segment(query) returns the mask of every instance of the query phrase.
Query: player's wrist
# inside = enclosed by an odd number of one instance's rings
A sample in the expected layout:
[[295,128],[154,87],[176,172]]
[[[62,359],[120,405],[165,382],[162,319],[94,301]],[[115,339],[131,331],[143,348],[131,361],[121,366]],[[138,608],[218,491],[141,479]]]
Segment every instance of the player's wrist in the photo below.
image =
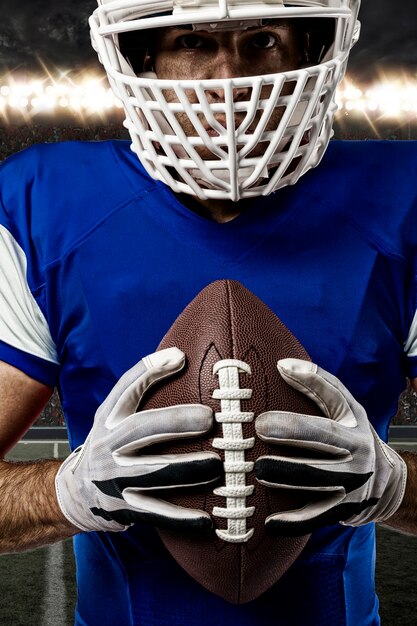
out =
[[92,529],[88,527],[80,521],[82,518],[82,506],[80,503],[81,499],[78,486],[73,473],[73,467],[77,458],[76,453],[73,453],[63,461],[56,474],[55,479],[55,487],[57,502],[61,512],[65,519],[75,527],[79,531],[91,531]]
[[402,457],[393,449],[387,445],[383,444],[386,453],[392,466],[392,471],[385,490],[380,501],[381,511],[376,521],[381,522],[390,518],[399,508],[404,498],[407,480],[407,465]]
[[55,478],[55,487],[58,505],[63,515],[67,521],[79,531],[87,532],[96,531],[119,531],[124,530],[128,527],[111,520],[108,520],[94,514],[92,510],[94,508],[88,498],[83,492],[83,487],[75,471],[80,461],[84,447],[79,447],[61,464]]

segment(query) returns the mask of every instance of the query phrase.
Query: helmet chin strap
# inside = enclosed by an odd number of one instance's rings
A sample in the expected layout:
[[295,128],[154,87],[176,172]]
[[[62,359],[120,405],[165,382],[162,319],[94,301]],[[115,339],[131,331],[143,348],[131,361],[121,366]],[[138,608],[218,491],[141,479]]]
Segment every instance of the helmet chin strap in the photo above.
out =
[[[201,178],[202,171],[198,169],[190,169],[190,173],[192,176],[202,187],[216,189],[216,185],[212,184],[205,179]],[[254,170],[254,166],[252,167],[240,167],[237,171],[237,176],[239,185],[243,184],[252,174]],[[230,183],[230,171],[227,169],[218,169],[215,174],[216,178],[225,183]],[[264,167],[258,179],[259,180],[269,178],[269,174],[268,167]]]

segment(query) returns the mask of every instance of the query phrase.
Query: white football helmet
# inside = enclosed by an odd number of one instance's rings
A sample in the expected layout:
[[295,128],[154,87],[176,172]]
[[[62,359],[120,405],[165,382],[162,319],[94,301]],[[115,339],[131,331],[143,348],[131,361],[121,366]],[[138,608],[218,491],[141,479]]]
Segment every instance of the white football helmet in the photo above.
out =
[[[126,116],[125,124],[132,138],[132,148],[149,174],[170,186],[175,192],[192,194],[202,199],[239,199],[268,194],[286,185],[295,183],[302,174],[319,163],[332,135],[332,120],[336,109],[335,92],[344,75],[350,50],[358,38],[360,28],[357,19],[360,0],[263,0],[98,0],[99,5],[90,18],[92,42],[106,71],[115,95],[123,102]],[[293,19],[308,25],[305,40],[309,42],[304,66],[291,71],[262,75],[202,80],[160,80],[153,71],[145,72],[143,67],[136,68],[123,49],[123,38],[133,31],[142,31],[134,35],[146,55],[153,29],[179,25],[200,30],[231,30],[278,19]],[[321,44],[317,40],[314,24],[331,23]],[[224,97],[214,103],[206,96],[212,89],[220,90]],[[247,100],[234,101],[234,92],[239,88],[244,88],[248,94]],[[278,107],[282,113],[271,129],[272,114]],[[194,129],[186,134],[179,118],[188,117],[186,127]],[[221,125],[219,118],[227,121]]]

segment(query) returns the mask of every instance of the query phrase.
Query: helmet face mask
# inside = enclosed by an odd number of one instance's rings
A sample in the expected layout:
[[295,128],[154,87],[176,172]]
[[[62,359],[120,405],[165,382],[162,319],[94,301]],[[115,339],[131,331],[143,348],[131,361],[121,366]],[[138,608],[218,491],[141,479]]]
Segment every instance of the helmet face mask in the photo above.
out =
[[[246,0],[190,0],[141,2],[137,0],[102,1],[90,19],[93,44],[107,72],[112,88],[125,105],[126,121],[132,140],[132,147],[151,176],[165,182],[177,193],[188,193],[203,199],[238,199],[268,194],[286,185],[295,183],[304,172],[318,164],[330,140],[332,121],[336,106],[334,99],[336,87],[343,77],[350,49],[357,38],[359,0],[293,0],[290,7],[280,1],[251,3]],[[158,42],[169,28],[176,27],[183,32],[207,33],[213,41],[237,32],[246,33],[263,27],[278,28],[284,24],[291,26],[298,59],[284,67],[250,66],[246,76],[220,78],[208,70],[208,64],[202,62],[200,72],[192,66],[184,74],[170,75],[162,71],[163,64],[158,62]]]

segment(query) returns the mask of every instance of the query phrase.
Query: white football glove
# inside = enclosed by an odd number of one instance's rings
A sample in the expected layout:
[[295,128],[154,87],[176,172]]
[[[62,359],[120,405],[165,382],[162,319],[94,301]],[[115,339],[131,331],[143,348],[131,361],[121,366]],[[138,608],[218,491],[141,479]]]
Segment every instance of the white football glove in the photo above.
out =
[[256,420],[256,432],[261,439],[285,449],[285,453],[260,457],[255,466],[257,480],[268,487],[306,491],[311,493],[311,501],[300,509],[271,514],[266,521],[266,527],[272,534],[289,535],[305,535],[322,526],[341,522],[347,525],[357,526],[373,521],[384,521],[398,509],[404,495],[407,473],[406,464],[398,454],[381,440],[371,425],[364,409],[352,396],[337,378],[311,362],[295,359],[283,359],[277,363],[280,374],[291,386],[308,396],[320,407],[325,417],[270,411],[259,415]]
[[203,529],[211,526],[210,516],[205,512],[175,506],[154,496],[158,490],[203,485],[216,481],[224,473],[220,456],[213,452],[204,452],[164,455],[145,455],[144,450],[149,445],[161,442],[203,435],[212,429],[213,420],[211,408],[198,404],[187,404],[136,412],[142,396],[152,384],[182,369],[185,361],[184,354],[176,348],[169,348],[147,356],[125,373],[96,412],[92,429],[84,444],[75,450],[62,464],[56,478],[56,490],[59,504],[64,514],[71,523],[82,530],[120,531],[140,520],[172,528],[182,527]]

